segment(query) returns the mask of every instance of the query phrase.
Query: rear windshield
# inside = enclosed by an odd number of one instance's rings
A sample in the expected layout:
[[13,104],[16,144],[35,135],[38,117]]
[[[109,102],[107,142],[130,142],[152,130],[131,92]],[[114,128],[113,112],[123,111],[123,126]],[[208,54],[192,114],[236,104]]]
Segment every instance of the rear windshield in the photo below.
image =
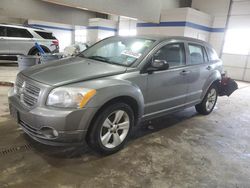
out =
[[56,39],[53,35],[53,33],[48,32],[36,31],[35,32],[43,38],[46,39]]

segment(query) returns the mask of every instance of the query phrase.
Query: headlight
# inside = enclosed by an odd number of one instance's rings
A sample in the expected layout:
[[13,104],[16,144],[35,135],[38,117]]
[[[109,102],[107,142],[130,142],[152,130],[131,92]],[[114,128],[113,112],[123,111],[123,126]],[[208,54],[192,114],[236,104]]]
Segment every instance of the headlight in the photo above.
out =
[[96,91],[97,90],[91,89],[82,88],[66,87],[60,87],[52,90],[49,95],[47,101],[47,105],[50,106],[66,108],[83,108],[90,99],[95,95]]

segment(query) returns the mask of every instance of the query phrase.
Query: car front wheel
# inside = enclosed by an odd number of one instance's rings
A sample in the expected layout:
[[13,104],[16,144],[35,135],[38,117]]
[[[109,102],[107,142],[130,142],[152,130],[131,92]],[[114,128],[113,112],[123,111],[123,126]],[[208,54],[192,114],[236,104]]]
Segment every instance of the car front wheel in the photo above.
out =
[[122,149],[128,138],[130,133],[131,128],[134,123],[134,115],[133,111],[130,106],[124,103],[116,103],[108,106],[98,114],[96,120],[90,128],[90,132],[87,138],[87,141],[92,148],[96,151],[103,154],[111,154],[116,152],[121,149]]
[[195,106],[197,112],[201,114],[206,115],[210,114],[213,110],[217,101],[218,93],[217,87],[213,84],[208,90],[202,102],[199,104]]

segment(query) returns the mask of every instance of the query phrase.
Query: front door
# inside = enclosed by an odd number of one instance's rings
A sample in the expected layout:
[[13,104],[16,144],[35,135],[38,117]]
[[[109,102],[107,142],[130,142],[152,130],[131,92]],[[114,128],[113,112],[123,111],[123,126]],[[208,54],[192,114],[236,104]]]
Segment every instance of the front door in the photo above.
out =
[[176,109],[184,105],[186,97],[187,89],[187,82],[184,75],[182,74],[185,69],[186,61],[186,56],[185,52],[184,43],[180,42],[181,43],[168,43],[159,47],[155,52],[152,58],[153,59],[165,60],[169,65],[169,69],[166,70],[156,71],[148,75],[148,80],[147,93],[145,101],[145,116],[148,116]]

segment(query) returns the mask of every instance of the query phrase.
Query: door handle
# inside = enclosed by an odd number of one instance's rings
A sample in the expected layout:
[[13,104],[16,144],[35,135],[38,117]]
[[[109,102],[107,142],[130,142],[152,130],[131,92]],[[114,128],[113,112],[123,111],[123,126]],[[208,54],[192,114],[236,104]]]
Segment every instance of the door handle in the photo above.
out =
[[184,70],[179,73],[182,75],[186,75],[190,73],[191,73],[191,71],[185,70]]
[[210,65],[206,67],[207,70],[211,70],[212,68]]

